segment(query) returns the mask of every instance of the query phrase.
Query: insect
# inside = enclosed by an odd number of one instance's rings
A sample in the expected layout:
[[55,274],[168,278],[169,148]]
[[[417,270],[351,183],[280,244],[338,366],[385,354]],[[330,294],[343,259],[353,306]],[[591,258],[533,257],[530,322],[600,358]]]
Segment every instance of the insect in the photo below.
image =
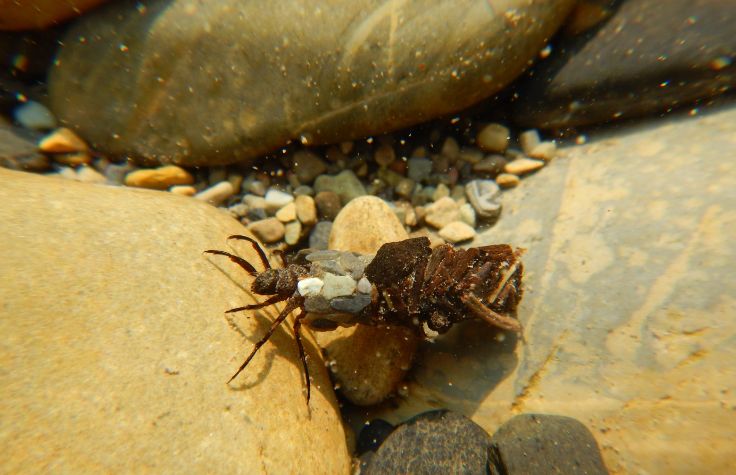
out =
[[513,316],[522,295],[521,283],[523,268],[520,258],[523,251],[504,244],[457,250],[446,243],[431,250],[429,238],[423,237],[384,244],[374,256],[338,251],[299,251],[294,262],[282,268],[272,268],[264,251],[253,238],[235,234],[227,239],[245,240],[251,244],[258,254],[264,269],[259,272],[251,263],[236,255],[220,250],[208,250],[204,253],[226,256],[255,278],[251,286],[252,293],[269,296],[264,302],[230,309],[227,313],[259,309],[284,301],[286,305],[229,381],[236,378],[291,312],[298,310],[293,329],[306,380],[307,403],[311,394],[309,372],[300,331],[304,323],[317,330],[327,330],[358,323],[370,325],[399,325],[414,329],[418,335],[430,339],[449,330],[453,324],[470,319],[479,319],[504,330],[521,332],[522,326]]

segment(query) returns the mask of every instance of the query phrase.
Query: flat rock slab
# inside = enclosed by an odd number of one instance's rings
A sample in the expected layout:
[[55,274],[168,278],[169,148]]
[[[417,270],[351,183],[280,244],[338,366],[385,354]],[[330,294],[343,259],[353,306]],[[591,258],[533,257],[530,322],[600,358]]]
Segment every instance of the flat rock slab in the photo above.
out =
[[736,162],[726,152],[736,147],[736,109],[732,106],[697,118],[681,117],[638,129],[621,129],[609,136],[593,137],[589,145],[561,149],[564,155],[505,195],[502,220],[473,243],[509,242],[525,248],[525,294],[517,313],[524,327],[524,344],[509,337],[498,343],[496,333],[475,324],[455,327],[444,340],[421,348],[407,399],[397,410],[362,415],[363,419],[381,418],[395,424],[429,408],[446,407],[470,416],[490,433],[514,415],[529,412],[565,415],[579,420],[591,430],[600,445],[606,466],[614,473],[733,473],[736,469],[732,446],[736,436],[736,319],[736,281],[733,277],[736,259]]
[[543,128],[558,128],[582,126],[664,112],[724,93],[736,87],[736,37],[733,33],[733,26],[736,22],[736,9],[732,2],[720,0],[669,0],[665,9],[659,0],[626,0],[604,25],[588,34],[558,44],[550,60],[540,63],[518,91],[520,100],[515,103],[514,121],[525,126]]
[[248,232],[234,219],[207,204],[161,192],[91,185],[0,169],[0,280],[0,334],[0,387],[4,388],[0,411],[4,471],[30,473],[53,472],[266,473],[347,473],[350,461],[344,433],[331,384],[313,339],[306,338],[313,379],[311,402],[308,409],[301,365],[290,329],[279,328],[240,377],[226,384],[253,344],[267,329],[275,309],[260,312],[258,317],[236,314],[226,320],[224,310],[256,301],[246,290],[251,278],[225,258],[201,254],[205,249],[228,249],[254,262],[260,262],[248,243],[224,243],[228,235]]
[[190,0],[160,0],[141,3],[137,1],[115,2],[76,22],[66,35],[49,83],[53,112],[91,144],[107,154],[184,165],[229,163],[258,156],[296,139],[306,144],[328,143],[397,129],[464,108],[498,91],[521,73],[562,23],[574,0],[479,0],[396,2],[380,0],[304,2],[300,0],[195,2]]

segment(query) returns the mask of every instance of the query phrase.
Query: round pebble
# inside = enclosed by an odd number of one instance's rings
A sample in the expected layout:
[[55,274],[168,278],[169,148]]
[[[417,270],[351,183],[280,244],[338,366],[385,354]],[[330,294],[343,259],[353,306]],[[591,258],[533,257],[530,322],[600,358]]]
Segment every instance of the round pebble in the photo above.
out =
[[475,229],[466,223],[460,221],[456,221],[448,224],[440,229],[438,233],[441,238],[451,243],[456,243],[474,238],[476,234]]
[[272,217],[250,223],[248,227],[259,240],[265,243],[274,243],[279,241],[285,236],[285,226],[277,219]]
[[432,161],[426,158],[410,158],[408,161],[408,177],[416,182],[424,182],[431,176],[433,165]]
[[190,185],[176,185],[169,188],[169,192],[178,195],[191,197],[195,195],[197,191],[195,187]]
[[470,203],[473,207],[478,217],[487,220],[496,218],[500,215],[501,209],[501,205],[499,201],[500,195],[500,187],[492,180],[473,180],[465,186],[465,193]]
[[538,131],[535,129],[531,129],[523,132],[519,135],[518,139],[521,146],[522,150],[525,154],[529,155],[534,148],[541,143],[541,140]]
[[57,120],[47,107],[35,101],[29,100],[14,109],[14,119],[25,128],[37,130],[44,130],[53,129],[57,124]]
[[286,244],[291,246],[296,245],[299,241],[301,237],[302,229],[302,224],[298,220],[294,220],[285,224],[284,235],[284,240]]
[[555,142],[551,141],[546,141],[538,144],[530,151],[528,155],[532,158],[540,159],[546,162],[550,161],[555,156],[557,148]]
[[266,209],[274,212],[294,200],[294,198],[291,194],[275,189],[269,189],[265,195],[265,201]]
[[521,175],[532,172],[544,167],[545,162],[540,160],[525,158],[520,158],[507,163],[504,169],[505,172],[516,175]]
[[365,294],[370,294],[372,291],[372,285],[368,280],[366,277],[362,277],[358,282],[356,287],[358,292]]
[[327,165],[320,157],[313,153],[305,150],[299,150],[293,154],[293,171],[301,183],[306,184],[312,183],[316,177],[326,172],[327,170]]
[[476,142],[481,149],[487,152],[503,153],[508,147],[510,132],[508,128],[500,124],[493,123],[487,125],[480,130],[476,138]]
[[393,147],[387,144],[383,144],[378,147],[374,153],[374,160],[379,166],[384,167],[388,166],[395,160],[396,156]]
[[349,276],[340,276],[326,272],[323,278],[324,285],[321,291],[321,295],[328,300],[330,300],[336,297],[343,296],[352,295],[356,288],[356,282]]
[[333,221],[342,207],[340,197],[333,191],[321,191],[316,194],[314,200],[319,213],[319,217],[324,220]]
[[302,279],[298,282],[297,287],[298,291],[300,295],[305,296],[318,295],[323,287],[324,283],[321,279],[314,277],[310,277],[308,278]]
[[427,214],[424,218],[425,222],[438,229],[442,228],[452,222],[460,219],[460,214],[459,207],[456,201],[449,197],[444,197],[437,201],[426,207]]
[[76,170],[76,174],[77,180],[88,183],[97,183],[101,184],[107,182],[107,178],[103,175],[93,168],[85,165],[80,167]]
[[317,193],[324,191],[332,191],[337,193],[343,203],[347,203],[353,199],[367,194],[365,188],[362,183],[352,170],[345,170],[334,176],[330,175],[322,175],[317,178],[314,183],[314,188]]
[[416,182],[412,179],[408,178],[404,178],[396,185],[395,190],[396,194],[400,197],[407,200],[411,198],[415,190],[416,186]]
[[477,173],[494,177],[503,171],[507,161],[503,156],[497,155],[489,155],[473,165],[472,170]]

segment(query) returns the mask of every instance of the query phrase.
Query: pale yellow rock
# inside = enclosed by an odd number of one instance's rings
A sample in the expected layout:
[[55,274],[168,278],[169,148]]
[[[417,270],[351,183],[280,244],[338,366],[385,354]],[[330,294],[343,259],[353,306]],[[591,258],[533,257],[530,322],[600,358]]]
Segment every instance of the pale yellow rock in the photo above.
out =
[[88,145],[71,130],[62,126],[40,140],[39,145],[39,150],[46,153],[58,153],[81,152],[88,152]]
[[520,183],[520,178],[516,175],[508,173],[500,173],[496,178],[496,183],[502,188],[512,188],[516,186]]
[[176,185],[171,187],[170,187],[168,191],[176,195],[187,196],[192,197],[198,192],[194,186],[186,185]]
[[275,217],[283,223],[287,223],[293,221],[297,219],[297,213],[296,204],[292,201],[281,208],[276,212]]
[[321,357],[308,331],[303,334],[313,380],[310,406],[306,405],[304,380],[296,346],[288,323],[273,334],[242,375],[229,385],[225,383],[269,325],[277,310],[272,308],[257,311],[258,316],[223,313],[226,309],[256,302],[255,296],[246,291],[252,278],[226,257],[202,254],[205,249],[229,250],[257,264],[259,260],[249,243],[226,241],[227,235],[248,233],[238,222],[207,204],[163,193],[128,188],[95,186],[0,169],[0,263],[0,335],[0,359],[2,472],[13,473],[77,473],[349,473],[350,459],[335,397]]
[[107,178],[99,172],[93,168],[87,165],[79,167],[76,171],[76,179],[82,182],[102,184],[107,182]]
[[519,158],[510,162],[505,165],[504,170],[507,173],[515,175],[523,175],[537,170],[545,166],[545,162],[544,161],[526,158]]
[[551,141],[545,141],[536,145],[529,153],[529,157],[543,160],[547,162],[553,159],[556,154],[557,148],[555,142]]
[[163,190],[175,185],[189,185],[193,183],[194,179],[187,171],[180,167],[173,165],[169,165],[153,169],[141,169],[128,173],[125,178],[125,185],[135,187]]
[[438,235],[446,241],[453,244],[472,239],[476,234],[475,229],[466,223],[458,221],[454,221],[444,226],[438,231]]
[[[371,405],[379,403],[395,392],[410,367],[418,342],[414,333],[404,328],[384,328],[356,325],[348,328],[339,328],[334,331],[315,334],[320,346],[326,349],[334,379],[345,397],[356,405]],[[374,254],[383,243],[406,239],[408,236],[400,221],[386,203],[373,195],[354,199],[340,212],[334,222],[330,237],[330,249],[345,250],[368,254]]]
[[317,221],[317,210],[315,200],[311,196],[305,195],[297,195],[294,202],[296,209],[296,215],[298,220],[305,226],[313,226]]
[[232,183],[229,181],[222,181],[203,190],[195,195],[194,198],[211,204],[215,206],[222,204],[225,200],[234,194],[234,189]]
[[507,149],[510,136],[510,130],[506,127],[500,124],[492,123],[483,127],[477,134],[476,141],[478,147],[487,152],[502,153]]

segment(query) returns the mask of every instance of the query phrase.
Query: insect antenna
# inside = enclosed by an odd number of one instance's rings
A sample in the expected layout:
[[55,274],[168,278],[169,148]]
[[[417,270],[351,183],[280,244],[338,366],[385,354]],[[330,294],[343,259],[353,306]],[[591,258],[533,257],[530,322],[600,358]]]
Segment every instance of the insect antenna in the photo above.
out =
[[216,250],[207,250],[203,252],[205,253],[214,254],[229,257],[231,261],[237,264],[241,267],[252,276],[255,277],[258,275],[258,271],[256,270],[254,266],[244,259],[240,257],[224,251]]
[[230,239],[234,239],[243,240],[247,241],[252,244],[253,248],[256,250],[265,269],[271,269],[271,266],[265,253],[258,242],[252,238],[242,235],[232,235],[227,238]]

